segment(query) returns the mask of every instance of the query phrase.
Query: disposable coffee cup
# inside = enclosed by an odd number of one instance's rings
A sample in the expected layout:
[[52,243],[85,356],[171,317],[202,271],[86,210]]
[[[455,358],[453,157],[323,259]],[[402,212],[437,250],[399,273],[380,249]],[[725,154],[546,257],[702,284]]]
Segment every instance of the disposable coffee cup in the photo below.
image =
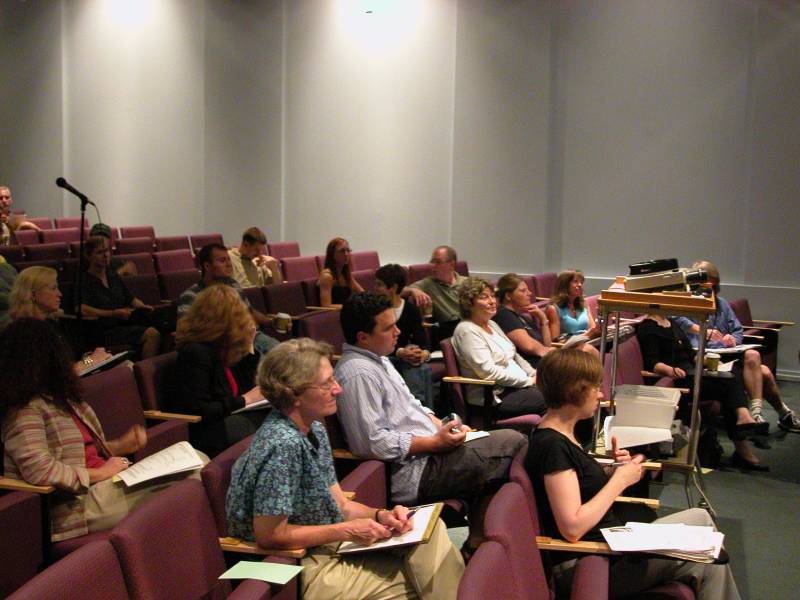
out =
[[291,318],[289,314],[281,312],[276,314],[275,319],[275,327],[278,332],[283,333],[287,333],[288,331]]
[[704,361],[706,370],[714,372],[717,371],[720,362],[721,356],[716,353],[710,352],[705,354],[705,357]]

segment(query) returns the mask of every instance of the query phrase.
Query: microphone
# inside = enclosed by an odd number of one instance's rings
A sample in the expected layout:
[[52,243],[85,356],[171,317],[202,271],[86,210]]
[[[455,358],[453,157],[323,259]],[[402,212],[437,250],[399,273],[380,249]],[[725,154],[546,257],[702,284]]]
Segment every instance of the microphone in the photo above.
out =
[[89,200],[87,196],[75,188],[66,181],[63,177],[58,177],[55,182],[57,186],[64,189],[73,194],[86,203],[91,205],[96,206],[93,202]]

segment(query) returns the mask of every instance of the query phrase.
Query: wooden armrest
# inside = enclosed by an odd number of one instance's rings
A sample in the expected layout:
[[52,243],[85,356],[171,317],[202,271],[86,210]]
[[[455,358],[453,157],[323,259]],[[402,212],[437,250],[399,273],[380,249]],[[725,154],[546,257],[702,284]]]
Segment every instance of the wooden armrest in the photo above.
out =
[[762,336],[750,334],[745,334],[743,337],[750,340],[756,340],[760,342],[763,342],[765,338]]
[[157,410],[144,410],[143,412],[145,419],[162,420],[180,420],[192,423],[196,423],[201,422],[202,416],[164,412]]
[[342,490],[343,495],[346,499],[350,500],[354,500],[356,495],[356,491],[352,491]]
[[564,540],[556,539],[546,536],[536,536],[536,542],[540,550],[559,551],[564,551],[576,553],[583,553],[605,555],[615,555],[620,553],[612,551],[606,543],[602,542],[580,541],[572,543]]
[[657,374],[657,373],[644,370],[643,369],[640,373],[643,378],[654,378],[659,379],[664,376]]
[[[640,464],[644,470],[655,471],[660,471],[663,466],[661,462],[648,461],[644,461]],[[612,457],[606,455],[595,453],[589,453],[594,458],[601,458],[607,460],[611,459]],[[607,466],[607,463],[605,464],[601,462],[601,466]]]
[[565,344],[565,342],[560,342],[552,341],[550,345],[551,347],[559,349],[563,347]]
[[306,555],[306,549],[287,550],[277,549],[268,549],[262,548],[254,542],[243,541],[232,537],[220,537],[219,542],[223,551],[257,555],[273,555],[299,559]]
[[316,306],[309,305],[305,307],[307,311],[340,311],[342,306],[332,306],[328,307]]
[[36,485],[30,484],[24,481],[6,477],[0,477],[0,489],[3,489],[11,491],[20,491],[39,494],[50,494],[56,490],[55,486],[49,485]]
[[447,383],[457,383],[469,385],[495,386],[497,381],[493,380],[484,380],[469,378],[458,376],[445,376],[442,380]]
[[777,334],[782,330],[779,328],[773,328],[761,326],[752,325],[743,326],[743,329],[754,329],[760,331],[769,332],[773,332]]
[[797,323],[794,322],[774,320],[757,319],[753,319],[753,323],[771,323],[782,326],[793,326]]
[[620,502],[634,504],[641,504],[649,507],[656,510],[660,508],[660,501],[657,499],[646,498],[632,497],[622,496],[618,496],[615,500],[615,502]]
[[546,297],[542,297],[536,296],[535,299],[537,301],[550,301],[551,299]]
[[346,449],[332,449],[332,454],[334,458],[353,460],[363,460],[355,455],[350,451]]
[[611,402],[607,400],[601,400],[599,404],[601,408],[610,408],[611,406]]
[[[72,320],[77,320],[77,315],[69,313],[64,313],[59,316],[59,319]],[[83,315],[81,320],[88,321],[98,321],[98,317]]]
[[433,328],[437,326],[437,324],[427,322],[423,322],[422,324],[423,328]]

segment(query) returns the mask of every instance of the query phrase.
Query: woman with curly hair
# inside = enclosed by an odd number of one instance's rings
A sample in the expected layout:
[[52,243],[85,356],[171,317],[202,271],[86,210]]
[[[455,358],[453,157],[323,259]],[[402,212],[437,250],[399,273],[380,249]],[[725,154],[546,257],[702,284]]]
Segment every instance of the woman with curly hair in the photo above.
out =
[[318,283],[320,294],[320,304],[324,307],[340,307],[351,293],[359,293],[364,291],[358,282],[352,276],[351,251],[348,240],[336,236],[329,242],[326,249],[324,267],[319,276]]
[[237,414],[232,413],[264,399],[254,381],[258,358],[252,349],[256,326],[250,312],[235,289],[223,284],[214,284],[200,292],[184,317],[179,321],[176,336],[178,355],[175,373],[176,393],[172,395],[172,411],[202,416],[202,421],[190,427],[190,439],[195,447],[213,456],[256,431],[266,414],[263,410],[247,411]]
[[147,445],[147,436],[143,427],[135,425],[119,438],[108,440],[94,411],[81,397],[80,383],[69,358],[70,353],[66,343],[48,323],[37,319],[25,318],[14,321],[0,335],[0,362],[4,369],[4,384],[0,390],[0,408],[5,476],[36,485],[52,485],[60,490],[49,499],[49,515],[52,540],[59,541],[110,528],[154,493],[170,484],[176,478],[131,488],[112,482],[112,477],[129,466],[128,456]]
[[[492,320],[497,311],[497,301],[492,286],[482,278],[469,277],[459,287],[459,299],[463,320],[456,326],[452,339],[452,344],[463,375],[471,378],[496,380],[494,413],[496,418],[509,418],[529,414],[544,414],[546,410],[541,394],[535,386],[536,371],[518,352],[514,344],[506,335],[498,324]],[[467,402],[478,407],[483,405],[483,391],[476,386],[468,386]]]

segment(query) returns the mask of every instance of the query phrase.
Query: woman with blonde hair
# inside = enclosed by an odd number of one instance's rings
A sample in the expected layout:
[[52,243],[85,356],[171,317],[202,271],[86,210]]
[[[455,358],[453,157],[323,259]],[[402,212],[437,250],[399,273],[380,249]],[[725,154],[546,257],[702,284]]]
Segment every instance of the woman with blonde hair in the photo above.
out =
[[352,274],[351,251],[348,240],[336,236],[329,242],[326,249],[324,267],[319,276],[318,283],[320,294],[320,303],[322,307],[341,306],[351,293],[360,293],[364,291]]
[[172,411],[202,416],[202,421],[190,428],[190,439],[195,447],[213,456],[256,431],[265,416],[264,409],[233,413],[264,399],[254,382],[258,359],[252,345],[256,330],[255,322],[236,290],[227,285],[214,284],[200,292],[184,317],[179,321],[176,336],[178,355],[175,372],[175,392],[172,396]]
[[[57,272],[52,268],[41,266],[33,266],[25,269],[16,277],[9,296],[9,316],[13,321],[25,318],[31,318],[39,320],[51,319],[56,320],[63,312],[60,307],[62,295],[58,287]],[[104,348],[100,347],[84,354],[82,359],[75,363],[75,370],[79,374],[92,367],[95,363],[112,357]]]

